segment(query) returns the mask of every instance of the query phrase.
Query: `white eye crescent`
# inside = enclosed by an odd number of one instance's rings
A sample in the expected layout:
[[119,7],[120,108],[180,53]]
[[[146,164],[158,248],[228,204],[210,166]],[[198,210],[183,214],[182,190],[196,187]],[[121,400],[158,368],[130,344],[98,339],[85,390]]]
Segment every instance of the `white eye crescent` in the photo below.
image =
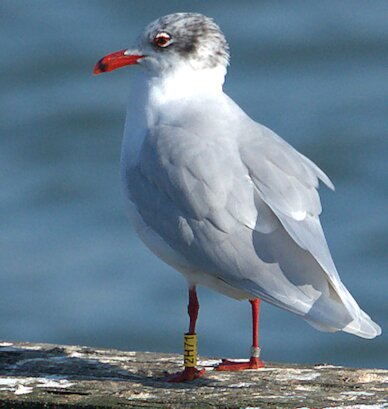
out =
[[164,48],[170,45],[173,41],[171,37],[168,33],[164,32],[160,32],[154,37],[153,44],[158,47]]

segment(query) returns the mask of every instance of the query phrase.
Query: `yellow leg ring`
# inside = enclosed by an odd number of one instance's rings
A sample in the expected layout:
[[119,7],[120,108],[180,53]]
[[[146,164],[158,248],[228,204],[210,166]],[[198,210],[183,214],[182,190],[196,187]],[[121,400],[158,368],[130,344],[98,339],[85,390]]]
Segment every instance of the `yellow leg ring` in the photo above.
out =
[[188,368],[195,367],[197,363],[197,335],[195,334],[185,334],[184,337],[184,366]]

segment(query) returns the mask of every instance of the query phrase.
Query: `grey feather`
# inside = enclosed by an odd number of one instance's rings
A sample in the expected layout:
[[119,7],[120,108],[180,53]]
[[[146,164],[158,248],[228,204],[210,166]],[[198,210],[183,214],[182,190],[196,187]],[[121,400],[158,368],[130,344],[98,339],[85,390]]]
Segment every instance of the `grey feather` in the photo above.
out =
[[[129,107],[122,153],[122,178],[132,219],[139,234],[147,245],[162,259],[184,274],[190,283],[203,284],[238,299],[259,297],[281,308],[302,316],[315,327],[327,331],[343,330],[367,338],[372,338],[381,333],[381,329],[359,307],[341,281],[330,254],[319,219],[322,208],[317,190],[320,180],[333,189],[331,181],[316,165],[267,128],[251,120],[221,89],[226,62],[223,58],[209,66],[201,64],[192,67],[192,57],[206,61],[209,49],[192,49],[192,55],[183,57],[187,63],[179,61],[180,71],[175,72],[176,53],[172,50],[163,61],[161,52],[153,52],[148,43],[150,34],[162,29],[176,34],[176,41],[187,41],[193,32],[185,33],[183,21],[197,17],[178,13],[152,23],[147,29],[140,42],[151,54],[141,60],[149,71],[150,80],[139,80],[134,94],[138,97]],[[201,18],[202,29],[209,34],[207,47],[227,49],[222,34],[212,21]],[[180,86],[188,88],[184,93],[175,82],[183,79]]]

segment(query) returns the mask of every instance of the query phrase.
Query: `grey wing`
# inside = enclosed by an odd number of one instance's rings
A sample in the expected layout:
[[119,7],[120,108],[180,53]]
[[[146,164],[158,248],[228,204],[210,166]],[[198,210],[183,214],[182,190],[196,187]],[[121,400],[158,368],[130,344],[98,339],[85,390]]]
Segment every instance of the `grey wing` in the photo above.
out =
[[[319,216],[322,210],[319,196],[317,190],[320,179],[329,187],[334,189],[332,182],[314,163],[297,151],[269,129],[258,124],[254,124],[255,132],[249,132],[243,135],[240,146],[241,157],[247,168],[260,198],[267,204],[279,220],[287,234],[305,253],[298,256],[295,262],[302,264],[312,256],[320,266],[307,267],[307,272],[311,286],[310,291],[313,300],[313,292],[317,290],[322,293],[312,304],[306,318],[315,326],[321,329],[337,328],[361,336],[371,338],[381,333],[381,329],[361,309],[341,281],[333,261],[320,223]],[[335,317],[334,323],[326,318],[327,313]],[[292,264],[292,257],[291,253],[288,257],[288,263]],[[291,268],[284,265],[283,271]],[[283,238],[285,244],[288,238]]]
[[[340,281],[331,258],[318,218],[321,208],[316,189],[319,177],[330,184],[326,176],[313,164],[268,130],[249,124],[239,139],[217,134],[217,129],[225,129],[225,124],[216,123],[206,131],[206,139],[198,132],[188,132],[180,126],[159,126],[151,131],[143,144],[139,166],[128,171],[127,178],[130,182],[130,195],[145,223],[171,247],[188,261],[194,270],[202,271],[231,286],[303,316],[324,330],[343,329],[354,320],[353,315],[363,313]],[[350,331],[369,336],[372,332],[348,327]],[[239,132],[229,125],[230,135]],[[344,295],[349,308],[343,306]]]
[[310,252],[333,280],[340,280],[335,267],[319,220],[319,216],[322,210],[320,199],[317,190],[320,179],[329,187],[334,190],[332,182],[314,163],[300,153],[269,129],[258,124],[254,124],[252,131],[242,136],[240,146],[241,157],[260,196],[276,215],[288,233],[299,246]]

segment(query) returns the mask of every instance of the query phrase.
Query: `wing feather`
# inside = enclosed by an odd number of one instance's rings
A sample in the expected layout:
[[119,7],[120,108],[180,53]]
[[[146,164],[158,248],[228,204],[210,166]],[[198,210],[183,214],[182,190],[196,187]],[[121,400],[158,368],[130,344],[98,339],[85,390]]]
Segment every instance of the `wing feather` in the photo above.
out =
[[[179,262],[168,262],[185,270],[195,271],[212,278],[213,282],[222,282],[250,296],[260,297],[280,307],[305,317],[317,326],[326,330],[343,329],[366,337],[378,334],[378,328],[358,306],[341,282],[331,257],[319,220],[321,205],[317,190],[319,179],[332,188],[330,180],[319,168],[271,131],[252,121],[234,105],[228,106],[226,111],[238,110],[231,117],[240,119],[231,121],[223,115],[217,116],[218,106],[208,105],[208,111],[213,113],[212,118],[199,118],[208,113],[202,110],[202,100],[197,112],[191,104],[189,117],[183,116],[172,124],[161,121],[148,132],[140,151],[138,165],[124,170],[129,198],[136,208],[145,225],[144,231],[149,228],[179,256]],[[171,259],[171,253],[163,259]],[[224,134],[219,129],[228,129]]]
[[[298,246],[310,253],[322,268],[321,274],[326,275],[329,285],[329,298],[332,302],[326,304],[315,302],[307,318],[314,326],[322,328],[322,322],[328,322],[327,317],[340,311],[338,303],[335,310],[331,310],[336,300],[342,303],[352,318],[351,322],[342,329],[367,338],[376,336],[381,333],[380,327],[371,320],[369,316],[360,309],[357,303],[343,284],[340,278],[332,258],[320,223],[319,216],[322,210],[320,199],[317,190],[320,180],[330,188],[334,190],[334,186],[326,174],[308,158],[298,152],[278,136],[266,127],[255,123],[256,131],[243,136],[240,150],[243,161],[261,198],[272,210],[278,218],[286,231]],[[332,324],[326,325],[328,331],[333,329]],[[346,321],[344,317],[336,322]]]

